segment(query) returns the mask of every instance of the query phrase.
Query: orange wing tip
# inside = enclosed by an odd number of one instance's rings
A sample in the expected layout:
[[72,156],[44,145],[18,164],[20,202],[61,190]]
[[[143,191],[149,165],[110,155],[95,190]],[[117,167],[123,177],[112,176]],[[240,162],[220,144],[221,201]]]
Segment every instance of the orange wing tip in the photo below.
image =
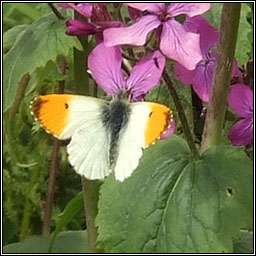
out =
[[[143,147],[146,148],[150,146],[150,145],[154,145],[161,137],[164,133],[165,134],[170,127],[173,121],[173,115],[171,110],[165,106],[160,104],[158,104],[154,106],[153,107],[152,111],[156,112],[156,115],[150,115],[147,130],[145,135],[146,137],[146,145]],[[155,123],[155,129],[152,133],[150,126],[154,126]],[[165,108],[169,111],[164,111],[159,108]]]
[[53,95],[48,95],[36,97],[32,100],[30,105],[31,113],[36,121],[40,123],[40,124],[46,131],[46,132],[51,134],[57,138],[59,137],[66,126],[69,113],[69,108],[67,107],[70,100],[70,95],[59,95],[51,94]]

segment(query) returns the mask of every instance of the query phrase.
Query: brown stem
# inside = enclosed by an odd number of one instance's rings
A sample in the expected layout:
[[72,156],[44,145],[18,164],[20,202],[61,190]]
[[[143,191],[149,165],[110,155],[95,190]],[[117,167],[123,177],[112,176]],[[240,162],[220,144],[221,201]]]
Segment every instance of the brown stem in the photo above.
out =
[[221,136],[223,129],[227,105],[227,99],[229,88],[236,43],[240,15],[241,3],[224,3],[223,5],[220,29],[220,37],[219,42],[217,48],[217,55],[216,64],[214,72],[213,84],[212,89],[211,96],[207,112],[203,134],[201,148],[201,152],[203,152],[212,146],[220,144],[221,140]]
[[[58,159],[60,141],[56,138],[53,138],[53,142],[52,159],[50,168],[49,173],[48,189],[45,207],[45,213],[43,222],[42,233],[44,235],[48,235],[50,232],[50,228],[52,212],[53,205],[54,199],[54,194],[55,182],[57,174],[59,160]],[[61,73],[65,75],[66,71],[66,61],[65,57],[61,57],[60,61],[60,65]],[[64,91],[65,81],[60,81],[59,84],[59,88],[58,93],[63,95]]]
[[18,112],[19,108],[21,102],[24,97],[27,86],[30,79],[30,75],[29,74],[25,74],[22,78],[18,85],[18,87],[14,102],[12,106],[9,110],[9,119],[11,122],[14,118],[16,113]]
[[45,213],[43,223],[42,234],[44,235],[48,235],[50,232],[50,224],[51,220],[52,212],[54,197],[54,190],[56,177],[57,173],[58,165],[59,142],[60,141],[56,138],[53,138],[53,143],[52,160],[50,170],[48,185],[48,189],[46,202],[45,207]]
[[97,98],[98,92],[98,86],[95,81],[94,83],[92,96],[96,98]]
[[188,144],[191,150],[196,158],[199,158],[199,154],[195,144],[194,141],[185,113],[181,102],[179,98],[178,94],[175,87],[174,87],[173,83],[166,70],[164,70],[162,75],[164,80],[173,99],[175,105],[178,112],[179,117],[181,121],[182,128]]
[[58,17],[58,19],[64,20],[65,19],[62,15],[54,5],[53,3],[48,3],[49,6],[57,17]]
[[134,57],[132,57],[123,53],[122,52],[122,57],[126,59],[134,62],[138,62],[140,60]]

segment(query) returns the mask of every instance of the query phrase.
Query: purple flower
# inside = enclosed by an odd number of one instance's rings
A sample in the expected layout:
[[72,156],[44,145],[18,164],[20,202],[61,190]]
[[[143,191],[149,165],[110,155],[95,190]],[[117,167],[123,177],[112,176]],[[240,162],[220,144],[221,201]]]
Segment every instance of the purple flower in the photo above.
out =
[[143,100],[145,95],[147,94],[149,90],[156,86],[160,79],[165,65],[165,57],[158,51],[153,52],[147,56],[142,60],[135,65],[132,69],[129,77],[124,76],[121,67],[122,61],[122,57],[120,47],[117,46],[113,47],[106,47],[103,43],[99,43],[94,49],[89,56],[88,61],[88,67],[94,79],[101,88],[109,95],[113,96],[117,95],[121,91],[125,91],[130,93],[132,101],[136,101]]
[[63,8],[68,9],[73,9],[82,15],[87,18],[90,18],[92,14],[92,9],[93,7],[91,3],[59,3],[57,4]]
[[167,138],[172,134],[173,134],[176,128],[176,124],[175,120],[173,120],[169,129],[166,130],[164,134],[159,138],[162,140],[163,140]]
[[[174,67],[174,71],[181,82],[188,85],[192,85],[194,90],[201,100],[207,102],[210,100],[210,96],[213,77],[214,68],[217,56],[216,51],[212,52],[211,49],[212,47],[217,45],[218,39],[219,38],[217,29],[210,25],[204,17],[200,16],[196,16],[191,18],[187,18],[184,24],[184,28],[188,31],[200,34],[200,47],[203,55],[203,59],[198,62],[194,70],[189,70],[177,62]],[[237,63],[238,62],[234,61],[232,73],[233,76],[239,76],[240,73],[238,69]]]
[[231,141],[233,145],[238,146],[244,146],[250,144],[253,140],[253,93],[251,89],[247,86],[243,84],[236,84],[231,86],[228,100],[229,105],[233,110],[237,114],[243,118],[237,122],[230,130],[228,136],[229,140]]
[[[144,96],[148,93],[149,90],[156,86],[160,79],[165,65],[165,57],[158,51],[151,53],[133,67],[129,77],[125,76],[121,70],[122,58],[120,47],[117,46],[113,47],[106,47],[103,43],[99,43],[94,49],[89,56],[88,61],[88,67],[93,78],[106,94],[113,96],[118,95],[120,91],[128,92],[131,96],[131,101],[139,101],[144,100]],[[173,121],[171,126],[161,138],[164,139],[171,135],[175,129],[175,121]]]
[[91,23],[85,22],[78,20],[69,20],[66,22],[67,28],[66,34],[76,36],[85,35],[91,35],[96,33],[96,25],[95,25]]
[[148,33],[155,29],[160,35],[160,50],[167,56],[177,61],[190,70],[194,69],[196,65],[202,58],[201,51],[199,45],[199,34],[186,31],[182,24],[175,20],[175,17],[182,14],[186,14],[187,16],[192,17],[206,12],[210,7],[210,3],[173,3],[169,5],[162,3],[130,3],[126,5],[131,7],[147,13],[147,14],[138,19],[138,21],[132,25],[124,28],[112,28],[104,31],[104,41],[107,46],[123,45],[126,44],[139,46],[140,45],[144,45],[146,41]]
[[103,41],[103,33],[104,29],[114,27],[120,27],[124,25],[118,21],[112,21],[105,4],[101,3],[95,4],[94,5],[90,4],[71,4],[58,4],[64,8],[71,8],[75,10],[87,18],[91,18],[91,22],[87,22],[78,20],[70,20],[66,21],[67,29],[66,33],[69,35],[76,36],[90,35],[94,35],[97,43]]

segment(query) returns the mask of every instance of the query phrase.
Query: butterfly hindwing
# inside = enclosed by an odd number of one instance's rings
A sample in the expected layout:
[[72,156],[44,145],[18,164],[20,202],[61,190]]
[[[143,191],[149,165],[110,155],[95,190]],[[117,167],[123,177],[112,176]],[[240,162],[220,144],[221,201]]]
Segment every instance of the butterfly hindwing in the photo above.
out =
[[73,135],[70,142],[67,147],[68,157],[70,164],[73,166],[77,173],[89,179],[102,179],[106,176],[110,174],[111,170],[109,168],[109,147],[110,141],[109,134],[103,125],[102,121],[100,117],[99,117],[89,124],[88,123],[84,123],[79,127]]

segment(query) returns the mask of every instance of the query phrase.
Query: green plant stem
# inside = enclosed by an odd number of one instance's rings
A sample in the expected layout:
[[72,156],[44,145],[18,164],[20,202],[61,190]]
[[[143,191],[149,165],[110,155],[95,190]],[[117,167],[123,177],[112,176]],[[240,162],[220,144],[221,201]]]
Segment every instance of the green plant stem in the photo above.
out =
[[229,88],[236,43],[239,23],[241,4],[239,3],[224,3],[223,6],[221,19],[220,32],[220,37],[219,42],[217,48],[217,58],[214,73],[213,83],[211,95],[206,117],[203,134],[202,136],[201,153],[208,149],[209,147],[220,144],[223,127],[227,105],[227,99]]
[[95,219],[98,212],[98,204],[100,185],[101,187],[102,182],[88,180],[82,177],[84,205],[85,212],[88,236],[90,251],[93,253],[101,253],[102,251],[97,248],[96,245],[98,233],[97,232],[97,228],[95,224]]
[[[86,220],[88,236],[90,251],[93,253],[97,253],[100,251],[96,248],[97,234],[97,229],[95,225],[95,218],[97,214],[98,210],[97,206],[99,197],[99,191],[101,183],[97,181],[90,181],[83,178],[82,179],[84,205]],[[87,69],[87,60],[90,50],[88,47],[88,37],[78,37],[84,48],[83,52],[74,49],[74,68],[76,92],[77,93],[85,95],[89,95],[89,77],[86,71]],[[75,14],[76,19],[84,20],[84,18],[77,14]]]
[[181,102],[179,98],[178,94],[175,87],[174,87],[173,83],[166,70],[164,70],[162,75],[164,80],[173,99],[175,105],[178,112],[179,117],[181,121],[182,128],[186,139],[191,151],[193,154],[195,158],[199,159],[199,154],[195,144],[194,141],[185,113]]
[[[81,37],[83,36],[77,36],[80,41],[82,45],[84,50],[80,51],[75,48],[74,49],[74,67],[75,87],[76,93],[79,94],[89,95],[89,76],[87,72],[88,67],[87,65],[87,61],[89,53],[89,49],[88,38],[87,36]],[[75,13],[75,19],[83,21],[87,20],[81,15],[77,13]]]

